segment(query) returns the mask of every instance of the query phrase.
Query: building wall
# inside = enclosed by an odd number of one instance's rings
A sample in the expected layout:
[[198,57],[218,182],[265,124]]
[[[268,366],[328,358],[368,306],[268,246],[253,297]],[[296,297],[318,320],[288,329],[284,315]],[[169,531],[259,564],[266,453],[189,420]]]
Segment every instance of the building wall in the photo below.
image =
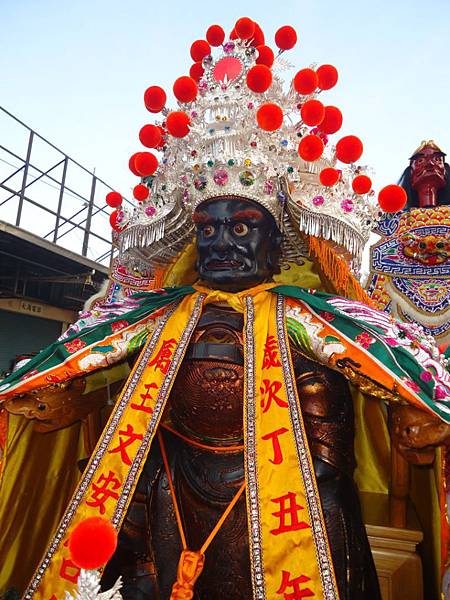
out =
[[0,374],[9,369],[12,362],[17,355],[37,352],[54,341],[60,336],[62,328],[62,323],[58,321],[23,314],[0,310]]

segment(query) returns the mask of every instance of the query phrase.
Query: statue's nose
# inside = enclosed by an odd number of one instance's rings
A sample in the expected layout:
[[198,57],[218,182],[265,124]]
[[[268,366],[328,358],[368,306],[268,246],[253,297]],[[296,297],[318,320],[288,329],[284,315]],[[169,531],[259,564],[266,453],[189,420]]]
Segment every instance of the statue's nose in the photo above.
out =
[[233,246],[233,241],[231,236],[226,225],[222,224],[219,228],[219,230],[211,247],[217,252],[224,252]]

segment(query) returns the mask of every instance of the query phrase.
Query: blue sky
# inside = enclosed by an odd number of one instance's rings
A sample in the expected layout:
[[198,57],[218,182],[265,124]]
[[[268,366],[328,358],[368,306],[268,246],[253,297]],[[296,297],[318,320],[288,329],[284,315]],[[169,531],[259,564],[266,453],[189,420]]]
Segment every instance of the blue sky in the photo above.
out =
[[203,37],[209,24],[220,23],[228,32],[239,16],[249,16],[260,23],[272,45],[274,32],[280,25],[291,24],[297,29],[300,44],[286,56],[298,69],[313,62],[336,64],[340,73],[340,83],[323,98],[340,107],[344,115],[343,133],[360,135],[366,145],[362,161],[376,169],[376,187],[395,181],[407,163],[407,159],[423,138],[433,138],[450,153],[449,97],[450,4],[447,0],[358,2],[308,1],[235,1],[156,2],[139,0],[77,0],[73,2],[24,0],[20,2],[0,0],[2,29],[2,49],[0,53],[0,104],[88,168],[96,168],[96,174],[127,195],[136,181],[127,168],[128,156],[141,149],[137,136],[140,126],[152,120],[142,103],[142,93],[150,84],[159,84],[169,90],[177,77],[187,73],[190,65],[189,48],[193,40]]

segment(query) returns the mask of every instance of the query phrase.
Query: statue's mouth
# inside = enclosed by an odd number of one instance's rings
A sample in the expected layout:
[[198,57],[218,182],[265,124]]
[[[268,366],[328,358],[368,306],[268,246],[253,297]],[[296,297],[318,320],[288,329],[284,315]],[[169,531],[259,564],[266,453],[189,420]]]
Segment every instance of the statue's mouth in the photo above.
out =
[[242,262],[235,260],[212,260],[207,263],[207,269],[211,271],[212,270],[216,271],[229,270],[236,270],[242,266]]

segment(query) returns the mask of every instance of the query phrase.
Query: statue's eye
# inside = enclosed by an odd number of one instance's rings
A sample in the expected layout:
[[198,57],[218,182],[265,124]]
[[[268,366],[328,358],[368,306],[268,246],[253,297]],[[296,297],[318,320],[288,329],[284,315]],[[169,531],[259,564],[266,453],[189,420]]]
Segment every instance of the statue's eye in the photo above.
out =
[[239,223],[241,222],[234,224],[233,230],[234,234],[238,236],[245,236],[248,232],[249,230],[248,226],[244,223]]
[[444,248],[444,242],[440,241],[442,242],[437,242],[436,245],[437,248],[440,249]]
[[421,242],[420,241],[419,246],[421,249],[425,249],[426,248],[426,244],[425,242]]
[[212,225],[205,225],[202,230],[203,236],[206,238],[212,237],[214,235],[215,231],[215,227]]

